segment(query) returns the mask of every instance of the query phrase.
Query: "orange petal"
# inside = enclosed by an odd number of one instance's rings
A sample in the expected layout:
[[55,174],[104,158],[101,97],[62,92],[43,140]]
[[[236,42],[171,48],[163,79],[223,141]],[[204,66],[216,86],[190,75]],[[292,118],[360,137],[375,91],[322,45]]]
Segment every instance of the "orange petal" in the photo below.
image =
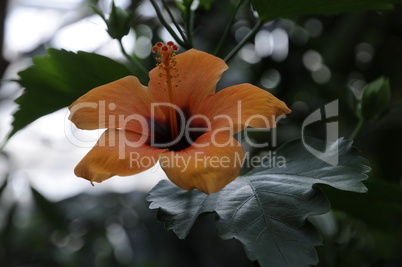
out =
[[[223,60],[210,54],[193,49],[192,49],[175,56],[176,63],[175,68],[172,72],[173,76],[177,76],[172,78],[173,86],[174,104],[183,109],[197,105],[207,96],[214,93],[216,89],[216,85],[222,74],[228,67]],[[166,80],[164,76],[159,74],[163,71],[158,66],[149,72],[150,78],[149,88],[159,102],[168,102],[168,97],[166,87]]]
[[203,192],[208,194],[216,192],[220,190],[238,176],[244,157],[244,152],[239,142],[232,137],[226,132],[217,131],[215,132],[206,132],[201,136],[189,147],[183,150],[175,152],[165,152],[160,155],[160,164],[170,180],[182,189],[187,190],[195,188]]
[[157,120],[164,121],[164,116],[159,107],[153,108],[152,104],[157,102],[148,88],[142,85],[136,77],[132,76],[128,76],[118,80],[98,87],[91,90],[71,104],[69,108],[71,113],[69,118],[78,128],[87,130],[109,128],[116,128],[127,129],[142,134],[148,134],[148,125],[153,111],[154,116]]
[[211,124],[211,129],[217,129],[224,128],[231,129],[232,134],[239,132],[247,126],[255,128],[274,128],[276,125],[276,118],[284,114],[290,113],[290,110],[283,101],[278,99],[270,93],[264,90],[250,84],[241,84],[226,88],[213,95],[208,96],[199,108],[195,113],[205,115]]
[[113,129],[108,129],[103,134],[97,143],[79,163],[75,169],[75,174],[92,182],[101,182],[115,175],[125,176],[139,173],[152,167],[157,163],[160,153],[166,151],[166,149],[158,149],[145,144],[147,137],[130,131]]

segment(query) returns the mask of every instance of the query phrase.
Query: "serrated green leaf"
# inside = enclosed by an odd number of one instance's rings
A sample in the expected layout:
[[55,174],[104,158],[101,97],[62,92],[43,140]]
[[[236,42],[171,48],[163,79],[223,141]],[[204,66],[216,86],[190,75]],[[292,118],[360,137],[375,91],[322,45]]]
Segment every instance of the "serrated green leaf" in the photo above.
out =
[[[152,209],[159,209],[158,215],[158,219],[164,222],[166,229],[174,231],[179,238],[184,239],[188,234],[192,226],[200,214],[204,213],[213,212],[216,208],[216,202],[214,197],[219,196],[215,194],[210,195],[204,194],[197,190],[187,191],[181,190],[170,182],[166,180],[161,180],[146,199],[151,202],[150,207]],[[169,205],[169,208],[165,210],[159,204],[164,202],[167,203],[178,203],[173,205]],[[180,201],[184,200],[184,202]]]
[[350,12],[368,10],[385,10],[393,8],[393,4],[402,3],[402,0],[307,0],[303,1],[297,0],[252,0],[253,7],[259,13],[260,20],[265,21],[280,18],[287,18],[300,15],[315,14],[335,14],[345,12]]
[[[276,158],[283,157],[286,161],[286,167],[282,168],[270,168],[258,167],[254,168],[247,173],[246,176],[271,175],[280,176],[281,178],[298,180],[302,176],[303,183],[316,184],[326,184],[338,189],[347,191],[363,193],[368,190],[361,182],[367,178],[366,173],[371,169],[366,166],[367,160],[355,154],[354,148],[352,146],[353,141],[349,140],[339,139],[330,146],[321,140],[307,137],[302,141],[298,139],[288,142],[274,153]],[[319,150],[328,149],[324,152],[328,155],[333,155],[338,157],[338,165],[332,166],[313,155],[306,149],[306,145],[310,146]],[[267,159],[272,161],[272,157]]]
[[[277,158],[283,157],[286,161],[286,166],[267,168],[266,162],[261,166],[255,168],[245,175],[239,177],[222,190],[214,194],[207,195],[196,190],[184,191],[167,181],[162,181],[152,189],[148,198],[153,209],[159,208],[158,218],[164,222],[168,229],[172,229],[180,238],[184,238],[199,215],[206,212],[215,212],[217,216],[217,228],[220,235],[223,239],[236,238],[242,243],[250,260],[258,260],[261,266],[309,266],[318,262],[314,246],[321,244],[321,237],[311,224],[307,221],[308,215],[322,214],[330,210],[330,203],[316,184],[326,184],[339,189],[356,192],[365,192],[367,188],[360,182],[368,177],[364,174],[370,169],[364,165],[366,161],[355,154],[351,146],[352,142],[340,139],[328,148],[335,151],[326,151],[333,154],[336,150],[339,155],[338,166],[333,166],[315,157],[306,150],[303,143],[299,140],[292,141],[279,148],[273,156]],[[309,146],[325,147],[325,142],[315,139],[308,139]]]
[[18,111],[14,115],[13,128],[10,137],[18,131],[40,117],[58,110],[69,105],[79,97],[91,89],[129,75],[130,71],[123,65],[109,58],[92,53],[82,52],[75,53],[64,50],[49,49],[47,55],[33,58],[33,65],[19,73],[19,84],[25,89],[23,95],[15,101],[20,106]]

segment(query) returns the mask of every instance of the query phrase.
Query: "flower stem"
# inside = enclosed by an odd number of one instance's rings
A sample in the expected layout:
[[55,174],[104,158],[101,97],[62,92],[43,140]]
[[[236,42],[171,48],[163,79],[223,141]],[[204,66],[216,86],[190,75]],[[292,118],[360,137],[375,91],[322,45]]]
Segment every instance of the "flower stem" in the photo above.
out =
[[158,18],[162,24],[171,35],[176,42],[181,46],[185,48],[189,48],[187,44],[180,38],[179,37],[170,26],[165,19],[155,0],[150,0],[153,6],[158,17]]
[[260,20],[258,20],[258,21],[251,31],[240,41],[237,45],[224,59],[225,62],[229,62],[244,45],[254,36],[263,24],[264,23]]
[[355,128],[349,138],[354,140],[360,133],[365,123],[365,120],[362,118],[360,118]]
[[144,66],[127,53],[122,43],[122,41],[123,40],[119,39],[118,40],[120,47],[122,53],[126,58],[133,66],[141,71],[141,73],[145,75],[146,76],[148,76],[148,72]]
[[230,19],[229,23],[228,23],[222,36],[218,44],[216,50],[215,48],[214,55],[218,56],[217,55],[219,54],[223,44],[226,40],[231,28],[232,27],[235,20],[236,15],[242,4],[243,4],[244,0],[240,0]]
[[185,43],[186,41],[186,36],[180,26],[177,22],[170,9],[166,1],[167,0],[162,0],[163,5],[167,12],[171,20],[177,29],[180,35],[184,41]]

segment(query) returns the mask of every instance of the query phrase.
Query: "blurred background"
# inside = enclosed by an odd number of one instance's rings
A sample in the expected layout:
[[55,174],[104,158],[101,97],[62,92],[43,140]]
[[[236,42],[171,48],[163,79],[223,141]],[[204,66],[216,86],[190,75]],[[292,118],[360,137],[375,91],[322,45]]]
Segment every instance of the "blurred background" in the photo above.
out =
[[[301,135],[301,124],[310,113],[339,98],[339,135],[348,138],[357,124],[353,104],[365,85],[383,75],[391,80],[391,101],[376,120],[366,124],[354,143],[362,155],[368,159],[373,170],[366,184],[369,189],[368,195],[340,192],[324,187],[334,207],[331,213],[311,219],[323,234],[325,244],[318,248],[320,266],[402,266],[402,169],[400,153],[402,146],[402,6],[396,6],[395,10],[384,12],[369,11],[329,16],[305,16],[266,23],[251,41],[244,46],[230,63],[230,68],[223,76],[217,89],[240,83],[248,82],[266,89],[288,104],[293,112],[278,124],[278,145]],[[180,240],[156,221],[156,211],[149,210],[145,198],[149,190],[161,179],[167,178],[159,167],[132,177],[115,177],[93,188],[88,181],[74,176],[73,168],[95,143],[100,133],[96,131],[77,131],[67,119],[67,108],[39,119],[12,137],[0,153],[0,266],[249,266],[255,266],[245,255],[239,242],[232,240],[223,241],[217,236],[212,215],[200,219],[186,240]],[[50,47],[72,51],[94,52],[124,62],[118,43],[107,35],[105,22],[89,8],[91,4],[108,15],[112,3],[108,0],[4,0],[0,4],[0,75],[2,79],[0,90],[0,141],[4,140],[11,129],[12,115],[18,107],[13,101],[24,91],[14,80],[19,78],[17,73],[32,64],[32,57],[46,54],[46,49]],[[137,8],[137,18],[130,34],[123,39],[124,47],[149,70],[156,64],[150,52],[152,45],[158,41],[168,41],[172,39],[169,34],[161,25],[149,1],[115,0],[116,6],[129,9]],[[196,11],[194,47],[212,54],[238,1],[213,1],[208,10],[200,8]],[[248,6],[244,6],[238,14],[227,41],[219,55],[223,57],[249,32],[256,22],[254,14]],[[325,121],[308,127],[307,134],[317,137],[325,137]],[[71,141],[68,131],[76,132],[84,142],[79,145]],[[176,17],[181,17],[172,2],[168,1]]]

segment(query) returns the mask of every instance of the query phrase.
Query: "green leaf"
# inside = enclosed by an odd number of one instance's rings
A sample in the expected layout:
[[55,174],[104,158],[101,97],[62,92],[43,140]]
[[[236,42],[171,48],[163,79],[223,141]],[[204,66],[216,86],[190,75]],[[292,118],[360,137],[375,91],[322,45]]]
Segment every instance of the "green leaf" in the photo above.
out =
[[18,111],[14,115],[13,129],[9,137],[35,120],[69,105],[79,97],[93,88],[113,81],[128,75],[130,75],[130,71],[123,65],[109,58],[92,53],[82,52],[74,53],[63,50],[49,49],[47,55],[33,58],[33,65],[19,73],[19,78],[18,83],[25,89],[24,94],[15,101],[20,106]]
[[[328,147],[328,153],[339,153],[339,164],[335,166],[330,165],[309,153],[301,140],[295,140],[286,144],[273,153],[263,156],[261,165],[254,168],[244,176],[240,176],[222,190],[214,194],[208,195],[196,190],[188,191],[183,191],[168,181],[162,181],[152,189],[148,197],[152,209],[158,209],[158,219],[164,222],[166,227],[173,230],[180,238],[184,238],[199,215],[212,212],[217,214],[217,227],[219,234],[223,239],[236,238],[242,243],[250,260],[258,260],[261,266],[309,266],[318,262],[314,246],[321,244],[321,237],[315,229],[307,220],[309,215],[322,214],[330,210],[330,203],[316,184],[326,184],[338,189],[356,192],[365,192],[366,188],[361,181],[367,178],[365,174],[369,169],[365,164],[366,160],[356,155],[351,146],[352,142],[340,139],[335,143]],[[315,147],[325,147],[325,142],[315,139],[308,139],[308,145]],[[285,165],[273,163],[276,160],[285,161]]]
[[335,14],[343,12],[350,12],[368,10],[385,10],[393,8],[393,4],[402,3],[402,0],[307,0],[303,1],[297,0],[252,0],[253,7],[259,13],[260,20],[265,21],[280,18],[287,18],[300,15],[315,14]]
[[[197,190],[187,191],[182,190],[167,180],[163,180],[154,187],[147,198],[147,200],[151,202],[150,207],[152,209],[159,209],[158,214],[158,219],[164,222],[166,229],[174,231],[179,238],[184,239],[188,234],[192,226],[200,214],[212,212],[216,209],[216,198],[218,194],[207,195]],[[162,203],[167,203],[167,209],[165,210]]]

